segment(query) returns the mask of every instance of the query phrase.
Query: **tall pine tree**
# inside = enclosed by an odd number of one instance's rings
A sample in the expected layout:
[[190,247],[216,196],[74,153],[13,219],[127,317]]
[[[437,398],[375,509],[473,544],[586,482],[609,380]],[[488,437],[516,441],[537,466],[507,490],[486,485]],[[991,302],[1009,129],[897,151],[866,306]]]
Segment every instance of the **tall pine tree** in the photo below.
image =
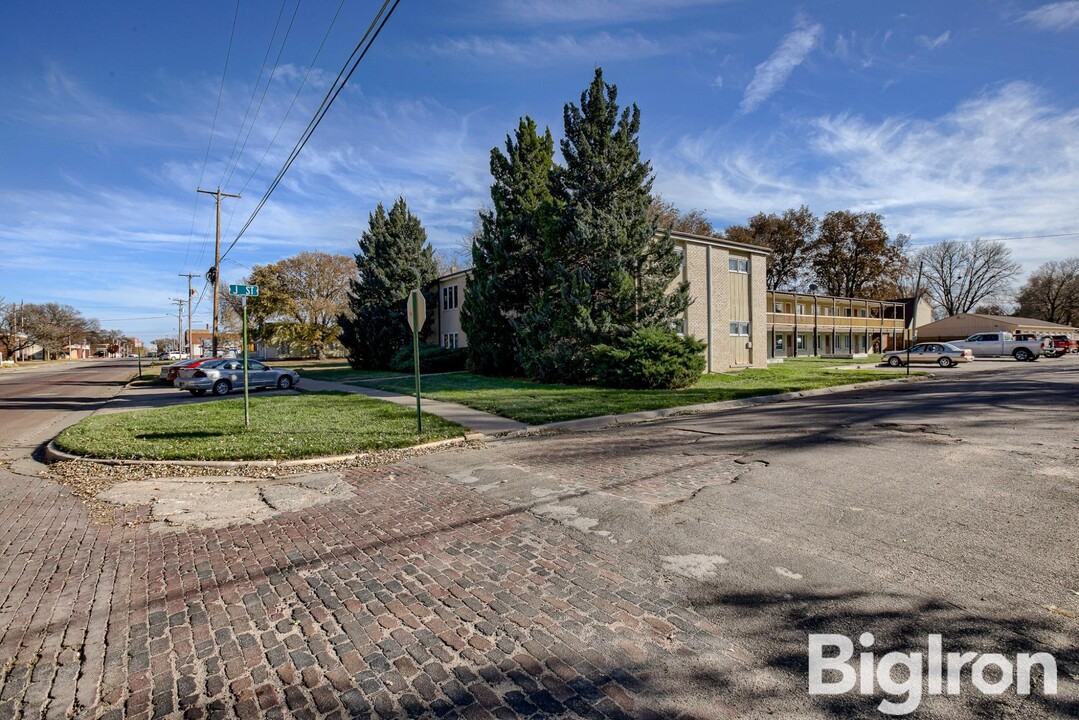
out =
[[[407,323],[406,302],[410,291],[417,288],[424,289],[439,276],[433,254],[420,220],[409,211],[403,197],[398,197],[387,215],[381,202],[369,217],[369,227],[359,239],[360,252],[356,256],[357,277],[351,281],[349,295],[350,312],[339,319],[342,330],[341,341],[347,350],[350,364],[357,368],[385,368],[396,351],[411,341],[411,332]],[[428,299],[429,318],[433,312],[434,303]]]
[[473,268],[462,310],[462,325],[468,338],[469,366],[474,372],[490,375],[509,375],[520,371],[516,356],[516,322],[545,287],[543,260],[544,239],[550,235],[559,208],[551,193],[550,176],[553,167],[554,143],[549,130],[540,135],[536,124],[530,117],[523,117],[513,137],[506,136],[505,154],[496,147],[491,150],[490,168],[494,181],[491,187],[492,210],[480,213],[481,228],[472,248]]
[[588,378],[593,345],[616,344],[640,328],[670,329],[689,302],[687,285],[683,282],[673,293],[668,291],[679,272],[681,261],[669,236],[656,236],[656,223],[650,214],[652,177],[650,163],[641,159],[638,141],[640,114],[636,104],[619,112],[616,86],[605,83],[599,68],[591,84],[582,95],[580,108],[570,102],[564,109],[565,136],[560,145],[566,164],[552,173],[554,193],[562,205],[555,231],[546,239],[543,256],[547,274],[546,290],[531,304],[519,328],[519,358],[528,376],[549,381],[578,382]]

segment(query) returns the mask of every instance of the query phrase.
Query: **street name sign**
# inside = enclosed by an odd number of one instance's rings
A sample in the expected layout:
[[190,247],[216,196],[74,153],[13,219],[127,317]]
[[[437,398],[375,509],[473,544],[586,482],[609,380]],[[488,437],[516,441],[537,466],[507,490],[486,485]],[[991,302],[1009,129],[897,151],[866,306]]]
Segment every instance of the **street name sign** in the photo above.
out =
[[250,296],[254,297],[259,295],[259,289],[257,285],[231,284],[229,286],[229,294],[235,296]]

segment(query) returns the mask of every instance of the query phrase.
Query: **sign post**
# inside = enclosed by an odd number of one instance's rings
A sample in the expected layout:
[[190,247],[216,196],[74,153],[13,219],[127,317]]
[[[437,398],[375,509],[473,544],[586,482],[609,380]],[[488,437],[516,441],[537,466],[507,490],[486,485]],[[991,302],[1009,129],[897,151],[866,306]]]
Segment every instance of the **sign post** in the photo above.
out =
[[242,297],[242,326],[243,360],[244,406],[244,417],[245,429],[250,427],[249,397],[248,348],[247,319],[247,297],[258,297],[258,285],[229,284],[229,294]]
[[422,419],[420,393],[421,389],[420,376],[419,345],[419,331],[426,319],[426,303],[420,289],[411,291],[407,302],[407,318],[409,325],[413,332],[413,349],[416,399],[417,423],[417,435],[422,434]]

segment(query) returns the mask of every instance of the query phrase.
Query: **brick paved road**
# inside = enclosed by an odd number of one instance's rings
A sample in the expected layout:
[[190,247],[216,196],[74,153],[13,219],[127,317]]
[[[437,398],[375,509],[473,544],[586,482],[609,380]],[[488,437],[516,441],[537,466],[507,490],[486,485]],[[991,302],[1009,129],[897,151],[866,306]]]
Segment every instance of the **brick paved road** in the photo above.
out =
[[351,501],[278,516],[271,521],[222,529],[179,532],[89,524],[84,506],[49,481],[13,476],[0,478],[0,524],[4,529],[0,562],[0,657],[11,658],[3,667],[0,717],[340,717],[442,715],[480,718],[567,715],[614,717],[669,711],[668,699],[649,697],[650,684],[684,656],[716,655],[734,666],[736,653],[718,644],[718,630],[681,604],[678,594],[657,585],[653,573],[585,545],[579,535],[419,468],[398,466],[349,472],[356,495]]

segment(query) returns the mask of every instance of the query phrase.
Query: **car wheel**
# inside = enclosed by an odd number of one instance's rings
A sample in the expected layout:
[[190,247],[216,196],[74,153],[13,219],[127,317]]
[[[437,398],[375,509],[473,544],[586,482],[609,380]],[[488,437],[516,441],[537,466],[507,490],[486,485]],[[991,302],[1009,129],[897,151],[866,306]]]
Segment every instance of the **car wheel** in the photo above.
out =
[[217,381],[213,384],[212,391],[213,395],[218,396],[222,396],[227,394],[230,392],[231,388],[229,381],[223,379]]
[[293,380],[290,376],[284,375],[278,380],[277,387],[282,390],[287,390],[291,388],[293,384]]
[[938,365],[943,368],[947,368],[951,367],[955,364],[950,358],[946,357],[942,357],[938,359]]
[[902,364],[902,360],[897,356],[890,356],[887,362],[889,366],[894,367],[900,367]]
[[1031,353],[1027,349],[1023,348],[1019,348],[1014,351],[1013,356],[1017,361],[1027,361],[1031,360]]

